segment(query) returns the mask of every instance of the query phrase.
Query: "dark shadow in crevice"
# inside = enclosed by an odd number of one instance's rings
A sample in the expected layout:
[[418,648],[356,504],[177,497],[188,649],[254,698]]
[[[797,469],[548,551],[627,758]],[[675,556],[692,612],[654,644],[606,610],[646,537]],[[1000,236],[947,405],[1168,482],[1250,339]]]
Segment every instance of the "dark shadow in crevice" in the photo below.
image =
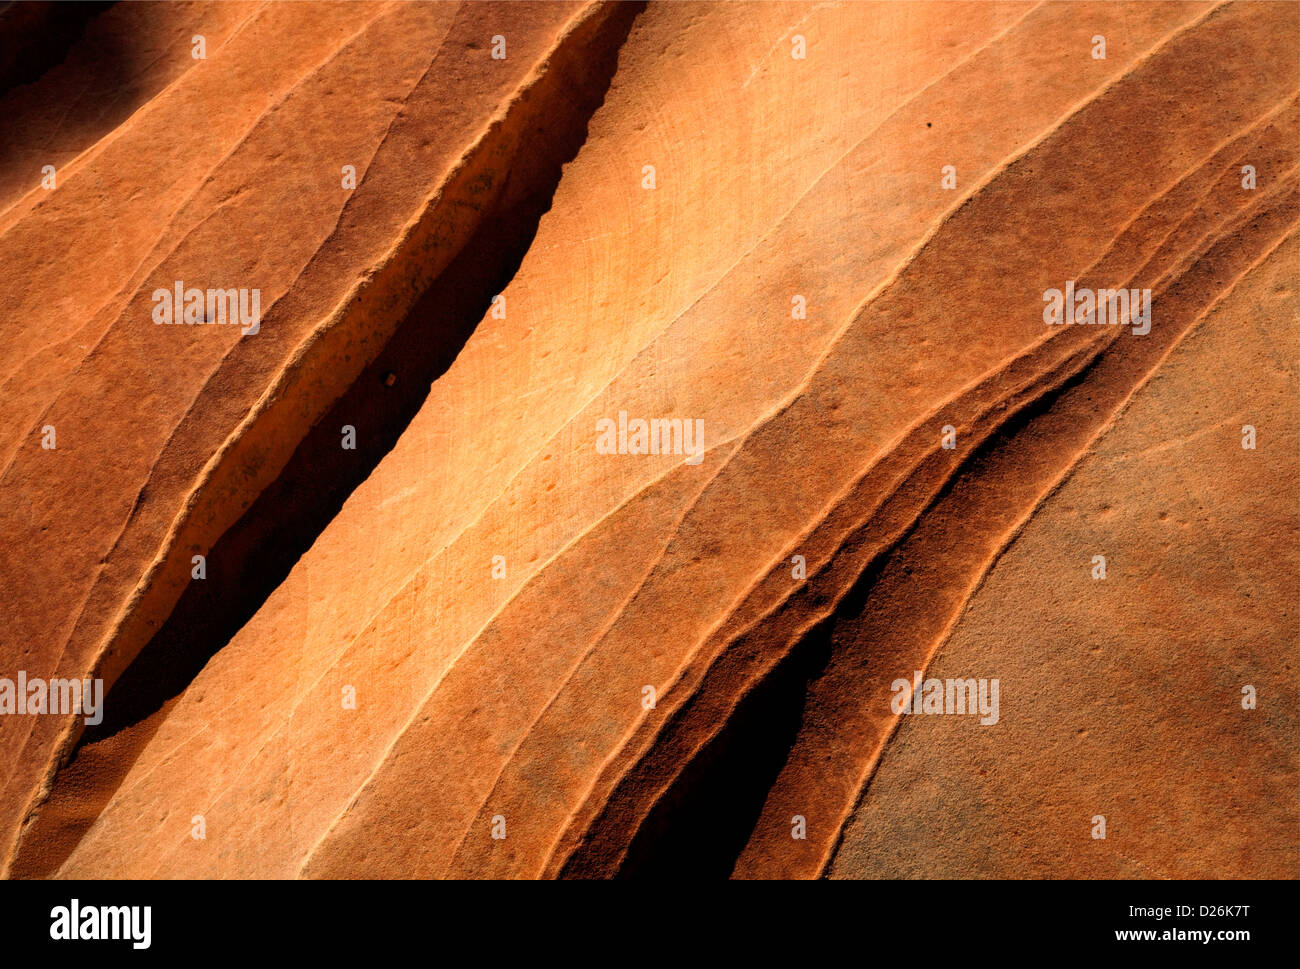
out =
[[131,48],[119,17],[113,16],[113,2],[29,3],[23,2],[0,9],[0,178],[5,182],[3,206],[44,183],[46,165],[58,167],[122,122],[152,91],[143,88],[137,76],[139,53]]
[[[90,21],[114,5],[112,0],[70,0],[66,2],[41,2],[37,0],[0,4],[0,97],[17,87],[32,83],[63,62],[74,45],[82,38]],[[118,60],[113,49],[105,49],[101,52],[109,59]]]
[[618,878],[668,878],[727,879],[758,820],[767,795],[788,758],[802,724],[808,684],[820,674],[830,657],[834,615],[821,623],[777,664],[771,673],[739,702],[732,716],[685,767],[642,822],[617,873]]
[[[447,371],[492,303],[516,273],[554,196],[564,165],[574,158],[586,140],[589,120],[603,102],[617,65],[619,50],[644,4],[616,4],[589,42],[561,65],[552,60],[553,82],[543,89],[544,79],[525,96],[543,99],[531,116],[542,119],[525,132],[496,205],[484,215],[470,240],[408,313],[378,357],[306,435],[281,473],[207,553],[205,581],[191,581],[167,620],[105,696],[103,723],[85,729],[24,840],[34,850],[14,860],[14,877],[43,877],[58,869],[117,790],[137,756],[165,718],[155,715],[185,691],[204,667],[258,611],[360,485],[398,441],[427,398],[432,383]],[[341,427],[355,427],[355,450],[343,450]],[[370,549],[356,549],[357,569],[364,570]],[[130,730],[128,743],[112,743]]]
[[[871,597],[885,574],[898,568],[908,575],[912,568],[899,560],[928,514],[960,515],[962,482],[991,476],[1027,447],[1023,438],[1069,392],[1087,379],[1101,356],[1010,415],[961,461],[906,529],[890,546],[874,556],[830,614],[807,632],[736,707],[732,715],[677,776],[638,827],[616,877],[647,878],[728,879],[754,833],[769,794],[793,750],[803,723],[809,686],[823,673],[833,656],[856,643],[853,626],[870,609]],[[586,854],[580,849],[566,865],[564,875],[581,877]],[[937,471],[950,458],[939,451],[925,459]],[[847,545],[872,526],[867,521],[845,540]]]

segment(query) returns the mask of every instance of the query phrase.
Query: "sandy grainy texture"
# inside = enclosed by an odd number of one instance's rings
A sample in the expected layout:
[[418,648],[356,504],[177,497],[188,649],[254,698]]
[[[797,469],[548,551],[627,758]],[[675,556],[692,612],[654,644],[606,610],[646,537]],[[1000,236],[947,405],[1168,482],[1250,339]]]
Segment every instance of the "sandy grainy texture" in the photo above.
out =
[[[0,286],[0,677],[101,677],[108,688],[102,724],[67,715],[0,715],[0,855],[8,877],[604,878],[1285,877],[1300,873],[1296,682],[1300,553],[1296,286],[1300,270],[1300,4],[1278,2],[115,4],[64,31],[0,22],[47,38],[26,61],[1,64],[0,254],[14,270]],[[155,290],[257,287],[261,328],[157,324]],[[1048,324],[1048,292],[1147,290],[1150,326]],[[971,707],[928,709],[926,679],[972,684]],[[636,453],[635,422],[657,420],[654,453]],[[997,709],[974,708],[991,681]]]

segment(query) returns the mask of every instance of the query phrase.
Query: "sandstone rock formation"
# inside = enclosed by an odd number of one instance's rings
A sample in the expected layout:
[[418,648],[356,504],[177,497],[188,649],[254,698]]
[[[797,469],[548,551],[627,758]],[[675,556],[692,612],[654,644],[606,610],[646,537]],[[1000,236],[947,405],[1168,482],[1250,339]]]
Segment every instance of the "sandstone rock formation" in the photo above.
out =
[[[103,722],[72,714],[0,715],[2,868],[8,877],[1278,877],[1300,869],[1296,680],[1300,554],[1296,287],[1300,268],[1300,5],[1277,2],[567,3],[120,4],[92,13],[69,47],[4,95],[0,244],[11,271],[1,289],[0,677],[103,679]],[[259,290],[258,325],[158,324],[158,290]],[[1050,325],[1048,292],[1134,292],[1122,325]],[[996,688],[994,709],[928,716],[929,679]],[[640,421],[655,422],[654,453],[637,453]]]

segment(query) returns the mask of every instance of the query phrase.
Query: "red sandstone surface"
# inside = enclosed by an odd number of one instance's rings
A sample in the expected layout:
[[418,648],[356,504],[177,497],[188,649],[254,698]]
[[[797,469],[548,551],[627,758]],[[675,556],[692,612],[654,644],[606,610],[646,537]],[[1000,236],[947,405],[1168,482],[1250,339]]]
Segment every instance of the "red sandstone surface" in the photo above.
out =
[[[0,329],[0,865],[7,878],[1293,877],[1300,872],[1298,285],[1300,277],[1300,5],[1287,2],[305,3],[104,4],[70,27],[36,3],[0,10],[0,36],[34,39],[29,54],[0,61]],[[4,711],[3,678],[103,680],[103,719]],[[159,324],[157,291],[258,289],[258,326]],[[1047,324],[1048,292],[1149,290],[1149,326]],[[970,684],[972,709],[930,704],[930,682]],[[635,421],[657,421],[656,446],[637,454]]]

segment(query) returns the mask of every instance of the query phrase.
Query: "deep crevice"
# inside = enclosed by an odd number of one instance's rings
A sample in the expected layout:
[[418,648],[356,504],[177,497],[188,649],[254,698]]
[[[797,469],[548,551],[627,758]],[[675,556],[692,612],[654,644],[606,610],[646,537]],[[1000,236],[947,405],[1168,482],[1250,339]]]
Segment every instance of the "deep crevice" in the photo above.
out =
[[808,684],[819,675],[831,656],[834,614],[817,625],[811,634],[784,655],[771,673],[740,701],[733,714],[684,768],[639,827],[616,874],[616,878],[671,878],[728,879],[758,820],[767,795],[785,763],[802,725]]
[[[524,132],[495,205],[485,213],[469,241],[405,316],[380,354],[307,433],[280,474],[208,551],[205,581],[190,581],[168,618],[105,695],[103,723],[85,729],[57,776],[52,791],[21,838],[33,850],[16,854],[11,872],[14,877],[43,877],[57,871],[111,798],[164,718],[156,715],[183,693],[207,664],[259,610],[361,484],[392,449],[426,401],[432,384],[449,369],[493,301],[517,272],[558,187],[563,169],[585,144],[590,119],[603,102],[617,66],[619,52],[643,3],[615,4],[578,56],[558,61],[554,52],[547,70],[555,75],[533,87],[524,97],[544,99],[532,105],[530,129]],[[355,451],[341,448],[343,425],[355,427]],[[129,744],[111,743],[125,731],[132,733]],[[358,561],[363,563],[368,550],[358,549]]]
[[1034,421],[1051,410],[1062,396],[1085,381],[1092,367],[1087,365],[1013,413],[962,460],[960,468],[948,477],[903,534],[874,557],[841,598],[832,613],[816,623],[736,705],[734,712],[671,783],[639,826],[616,876],[621,878],[676,877],[711,879],[731,877],[741,853],[750,841],[772,787],[793,750],[803,722],[808,689],[826,668],[835,650],[836,633],[844,623],[854,624],[865,612],[880,578],[896,565],[898,557],[927,515],[944,505],[961,482],[978,473],[992,455],[1009,444]]
[[[1004,405],[980,404],[980,388],[966,402],[976,406],[975,427],[989,426],[975,433],[975,443],[961,454],[955,467],[948,452],[930,448],[905,470],[890,470],[887,463],[878,467],[885,482],[900,472],[902,482],[883,494],[864,485],[874,474],[862,478],[839,509],[875,505],[875,510],[850,527],[834,543],[835,551],[810,575],[806,605],[835,603],[835,608],[783,647],[772,669],[756,670],[763,654],[774,652],[765,629],[790,627],[791,615],[785,609],[769,612],[754,625],[737,634],[711,662],[698,689],[674,712],[655,746],[672,752],[665,757],[646,754],[635,768],[615,785],[618,793],[667,771],[671,775],[662,793],[630,827],[626,837],[592,837],[612,816],[625,815],[629,806],[616,792],[560,869],[560,877],[603,877],[622,868],[625,875],[657,874],[659,866],[634,859],[629,866],[618,845],[634,843],[647,817],[656,812],[660,840],[671,842],[676,836],[664,831],[681,822],[689,832],[695,828],[675,764],[703,757],[702,765],[729,776],[709,781],[716,787],[745,791],[746,803],[731,802],[731,810],[746,820],[741,837],[733,839],[737,851],[725,862],[703,854],[709,868],[688,868],[689,875],[730,874],[761,812],[764,801],[796,741],[803,717],[773,742],[778,750],[717,758],[711,729],[697,752],[681,749],[690,744],[688,721],[711,722],[707,713],[702,720],[693,713],[706,694],[738,694],[736,713],[721,717],[722,728],[736,734],[719,742],[718,751],[756,743],[771,733],[763,724],[750,736],[740,737],[751,722],[789,722],[804,705],[809,688],[823,672],[832,653],[834,629],[848,607],[858,612],[854,592],[869,596],[889,562],[980,449],[1010,418],[1089,366],[1087,345],[1074,349],[1024,385],[999,398]],[[836,560],[856,558],[863,547],[874,548],[847,582],[828,589]],[[919,495],[919,508],[908,510],[916,503],[907,496]],[[1006,402],[1022,402],[1004,414]],[[751,701],[748,681],[759,696]],[[706,783],[695,775],[688,783]],[[955,410],[950,419],[959,424]]]
[[[1256,249],[1255,236],[1244,232],[1223,234],[1158,294],[1173,310],[1161,331],[1136,346],[1116,340],[1099,347],[1096,357],[1008,415],[969,452],[901,535],[872,559],[825,619],[792,645],[735,708],[735,712],[676,777],[636,829],[618,876],[666,875],[705,878],[731,875],[757,830],[756,825],[784,764],[789,761],[808,710],[808,697],[817,678],[850,655],[879,589],[890,581],[896,588],[914,582],[924,591],[926,581],[962,585],[969,573],[914,579],[911,563],[943,558],[916,549],[945,548],[938,536],[969,542],[972,522],[979,537],[1002,534],[1009,525],[991,508],[1008,492],[996,483],[1015,479],[1045,490],[1060,470],[1050,455],[1075,452],[1077,434],[1094,431],[1109,414],[1117,413],[1124,401],[1214,301],[1226,279],[1245,268]],[[1294,208],[1281,201],[1252,215],[1250,226],[1293,217]],[[929,588],[915,608],[932,610],[942,598]],[[580,850],[567,862],[565,874],[581,873],[584,852]],[[1184,295],[1208,290],[1211,296],[1204,300]],[[1209,279],[1199,290],[1191,281],[1199,275]],[[701,788],[712,791],[713,802],[698,795]]]

